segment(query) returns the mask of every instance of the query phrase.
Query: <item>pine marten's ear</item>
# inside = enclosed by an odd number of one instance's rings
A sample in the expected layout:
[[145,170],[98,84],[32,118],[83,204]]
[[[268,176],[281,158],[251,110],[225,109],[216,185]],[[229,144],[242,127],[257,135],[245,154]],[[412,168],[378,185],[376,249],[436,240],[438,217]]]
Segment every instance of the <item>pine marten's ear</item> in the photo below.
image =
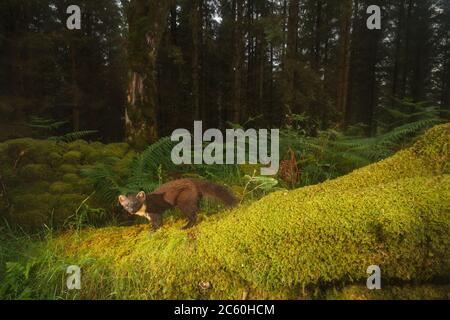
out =
[[137,199],[138,200],[142,202],[143,201],[145,201],[146,197],[146,195],[144,191],[142,191],[138,193],[136,197]]
[[120,195],[118,198],[119,203],[122,205],[124,205],[126,203],[127,199],[124,195]]

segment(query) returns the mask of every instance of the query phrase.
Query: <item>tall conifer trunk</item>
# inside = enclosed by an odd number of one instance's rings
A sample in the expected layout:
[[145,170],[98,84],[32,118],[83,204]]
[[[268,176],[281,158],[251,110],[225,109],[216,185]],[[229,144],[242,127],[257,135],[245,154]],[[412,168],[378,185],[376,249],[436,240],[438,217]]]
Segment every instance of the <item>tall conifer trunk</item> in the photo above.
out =
[[351,52],[350,48],[351,38],[351,29],[353,5],[353,0],[346,0],[343,4],[343,14],[341,24],[340,36],[341,38],[340,42],[339,63],[338,69],[337,104],[336,109],[341,115],[341,120],[339,125],[343,126],[345,122],[347,109],[347,102],[349,83],[350,59]]
[[126,135],[127,141],[132,145],[138,149],[143,149],[147,145],[157,140],[158,136],[157,119],[157,108],[156,61],[161,39],[165,29],[170,8],[171,1],[132,0],[127,9],[127,16],[129,28],[128,43],[129,72],[128,95],[128,102],[125,115]]
[[244,9],[243,4],[243,0],[233,0],[234,29],[233,41],[234,41],[233,61],[232,65],[233,79],[233,87],[232,110],[232,121],[235,123],[239,123],[241,119],[240,115],[242,111],[241,109],[242,81],[242,72],[243,48],[242,33],[243,13]]

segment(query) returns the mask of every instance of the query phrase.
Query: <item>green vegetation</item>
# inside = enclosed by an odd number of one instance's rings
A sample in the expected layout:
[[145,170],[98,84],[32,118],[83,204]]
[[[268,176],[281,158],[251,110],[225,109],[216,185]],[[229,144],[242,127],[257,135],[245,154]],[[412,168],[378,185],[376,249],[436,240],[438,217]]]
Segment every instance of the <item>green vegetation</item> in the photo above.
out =
[[[17,226],[27,231],[34,231],[46,227],[58,228],[72,218],[82,204],[83,200],[89,198],[85,204],[94,208],[99,207],[112,210],[111,204],[102,201],[96,197],[89,197],[93,190],[87,179],[80,176],[80,170],[88,165],[105,162],[112,157],[117,158],[117,175],[125,173],[119,167],[126,167],[135,154],[126,144],[120,143],[105,145],[98,143],[90,143],[80,140],[68,143],[47,140],[17,139],[0,143],[0,178],[3,190],[0,200],[0,217],[13,226]],[[110,218],[105,220],[112,221],[113,213]]]
[[[294,120],[291,126],[281,132],[281,149],[284,154],[288,152],[289,148],[295,151],[298,167],[301,174],[297,186],[305,186],[318,183],[344,175],[355,169],[383,159],[394,154],[398,150],[406,147],[416,137],[432,126],[445,122],[440,116],[441,110],[434,106],[429,106],[425,103],[414,103],[406,101],[397,101],[397,105],[387,110],[383,125],[379,125],[379,132],[369,137],[364,135],[364,126],[352,126],[343,132],[332,129],[321,131],[315,136],[308,135],[300,129],[307,125],[305,117],[294,115]],[[405,114],[405,108],[409,109],[412,114]]]
[[[401,1],[247,0],[158,1],[146,0],[78,0],[83,30],[66,29],[68,0],[2,0],[0,8],[0,299],[145,298],[310,298],[360,299],[385,298],[447,298],[450,287],[449,157],[450,117],[450,2],[446,0]],[[280,164],[277,176],[260,176],[261,165],[174,165],[170,158],[174,144],[169,137],[178,127],[190,130],[201,119],[203,132],[210,128],[280,129]],[[118,204],[118,195],[141,191],[150,192],[164,182],[184,177],[206,179],[229,187],[239,199],[239,207],[225,211],[212,200],[203,201],[197,226],[181,232],[183,222],[177,209],[165,213],[163,228],[149,235],[148,221],[126,214]],[[366,268],[373,263],[381,266],[383,291],[365,290]],[[65,290],[66,266],[75,264],[82,267],[82,291]],[[382,11],[382,29],[367,30],[368,7],[374,5]]]
[[[187,231],[180,230],[183,220],[169,218],[161,229],[150,235],[147,224],[124,227],[72,229],[59,235],[49,234],[41,241],[31,241],[27,238],[13,239],[5,234],[3,243],[12,243],[0,250],[2,280],[0,296],[7,298],[165,299],[312,298],[376,298],[447,298],[450,275],[450,181],[449,170],[450,124],[430,128],[412,147],[401,151],[389,158],[357,170],[345,176],[316,185],[289,191],[274,192],[256,202],[210,216],[202,215],[198,225]],[[371,292],[363,288],[367,277],[366,268],[373,264],[379,265],[382,271],[383,291]],[[82,290],[74,292],[65,289],[65,267],[75,264],[82,268]],[[19,248],[12,259],[11,248]]]

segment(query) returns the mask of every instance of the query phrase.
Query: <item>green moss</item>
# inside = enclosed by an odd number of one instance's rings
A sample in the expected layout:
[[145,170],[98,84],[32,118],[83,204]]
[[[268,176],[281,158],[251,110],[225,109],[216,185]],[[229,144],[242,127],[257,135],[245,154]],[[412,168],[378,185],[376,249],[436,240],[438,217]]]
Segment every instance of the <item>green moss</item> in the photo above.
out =
[[63,173],[71,173],[78,174],[80,170],[78,166],[66,164],[62,164],[57,170]]
[[62,177],[62,181],[71,184],[79,184],[81,181],[82,180],[80,176],[74,173],[67,173]]
[[[179,229],[185,223],[180,219],[168,219],[161,229],[151,235],[147,224],[128,227],[114,227],[66,232],[39,245],[39,250],[25,253],[36,263],[34,271],[25,282],[32,290],[34,298],[52,297],[102,299],[241,299],[245,296],[250,299],[321,298],[349,299],[422,298],[430,299],[444,297],[450,283],[450,178],[448,174],[449,150],[448,132],[450,124],[432,128],[410,148],[400,152],[388,159],[355,171],[343,177],[297,190],[273,193],[254,203],[208,217],[204,214],[202,221],[192,229],[185,231]],[[49,193],[22,194],[14,190],[14,203],[31,204],[15,208],[12,213],[14,221],[26,225],[48,223],[51,214],[51,221],[62,224],[88,195],[75,192],[76,172],[65,172],[63,180],[52,184]],[[83,290],[75,293],[65,290],[65,265],[77,264],[83,269]],[[365,287],[367,266],[377,264],[382,270],[382,291],[369,291]],[[209,283],[209,288],[202,288],[201,283]],[[42,199],[34,204],[35,199]]]
[[68,145],[69,149],[69,150],[79,152],[82,156],[82,158],[85,162],[90,163],[94,163],[100,159],[99,155],[104,147],[104,145],[100,143],[93,143],[89,144],[89,143],[83,140],[78,140],[73,142]]
[[56,167],[62,164],[63,162],[63,158],[61,154],[57,152],[51,152],[48,156],[48,160],[49,164],[53,167]]
[[[10,216],[6,213],[14,214],[19,210],[21,219],[10,219],[8,223],[15,224],[27,220],[26,228],[30,227],[33,221],[39,223],[35,227],[41,229],[43,220],[47,219],[46,223],[55,227],[59,227],[58,223],[64,222],[62,218],[73,214],[74,210],[73,206],[78,206],[80,202],[93,192],[93,188],[86,179],[79,177],[80,170],[83,166],[99,162],[106,161],[107,157],[115,156],[121,158],[117,163],[117,170],[121,170],[120,174],[125,175],[127,166],[134,153],[129,151],[129,147],[125,144],[117,144],[105,145],[98,142],[90,143],[80,140],[69,143],[30,139],[17,139],[0,143],[0,169],[2,180],[8,191],[8,201],[2,198],[1,204],[2,216]],[[28,215],[36,212],[40,211],[39,218],[34,219]],[[94,203],[99,206],[106,205],[101,203]],[[57,201],[61,199],[65,201]]]
[[50,167],[46,165],[42,164],[29,164],[20,169],[20,176],[23,180],[28,182],[38,180],[47,179],[52,176],[52,171]]
[[444,124],[442,125],[436,126],[426,132],[411,149],[412,153],[422,158],[429,159],[429,163],[436,172],[437,173],[450,173],[449,159],[450,149],[450,124]]
[[[450,256],[445,248],[450,245],[448,206],[449,195],[444,188],[450,184],[450,177],[440,178],[413,178],[399,180],[386,185],[355,189],[326,192],[312,196],[307,190],[269,196],[246,209],[233,212],[218,224],[203,233],[201,244],[209,255],[220,251],[216,258],[230,270],[241,275],[244,279],[268,290],[275,290],[288,286],[311,285],[339,280],[363,280],[365,268],[372,264],[380,265],[385,276],[396,279],[416,279],[427,280],[434,276],[449,274],[448,263]],[[424,270],[423,265],[430,266]]]
[[29,210],[18,211],[14,212],[11,216],[11,222],[17,225],[20,225],[23,230],[28,231],[32,230],[36,230],[36,228],[43,228],[45,224],[49,223],[48,215],[39,209],[27,209]]
[[34,145],[36,141],[34,139],[28,138],[21,138],[23,139],[19,139],[9,140],[5,142],[5,145],[7,145],[7,150],[5,151],[9,152],[9,156],[14,156],[21,152],[21,151],[26,150],[33,146]]
[[60,147],[54,141],[42,140],[36,140],[28,138],[22,139],[10,140],[5,143],[8,145],[7,155],[8,153],[9,158],[15,161],[20,158],[20,164],[24,165],[30,163],[47,163],[48,159],[48,155],[53,152],[57,152]]
[[[447,173],[450,156],[450,144],[448,138],[445,134],[438,134],[449,132],[450,124],[433,127],[410,148],[399,152],[391,157],[374,164],[356,170],[348,175],[313,186],[307,187],[310,194],[315,194],[324,190],[330,192],[350,189],[359,188],[392,182],[398,179],[412,177],[427,177]],[[430,132],[437,136],[430,137]]]
[[[87,229],[81,232],[67,232],[53,240],[42,244],[43,251],[52,254],[52,263],[43,262],[34,278],[37,297],[46,296],[48,287],[57,288],[57,295],[66,298],[74,297],[63,288],[65,272],[50,273],[63,265],[76,264],[84,269],[83,288],[76,298],[187,299],[240,299],[244,296],[251,299],[312,298],[316,297],[339,298],[430,298],[443,297],[444,289],[414,283],[430,283],[439,279],[444,288],[448,288],[450,275],[450,175],[446,174],[444,163],[448,162],[448,151],[438,145],[447,143],[442,134],[435,132],[430,142],[429,132],[411,148],[400,152],[389,159],[356,171],[346,176],[314,186],[271,194],[257,202],[207,218],[192,229],[183,232],[179,229],[185,221],[169,219],[159,231],[148,235],[149,225]],[[398,288],[394,285],[385,288],[383,293],[365,291],[366,268],[374,264],[381,266],[383,283],[405,283]],[[446,132],[450,124],[432,129]],[[201,283],[209,283],[209,288],[202,288]],[[334,289],[339,284],[340,289]]]
[[77,208],[86,197],[86,196],[74,193],[67,193],[69,194],[64,194],[59,197],[57,201],[58,203],[61,207],[66,206],[74,209],[73,212]]
[[113,143],[111,144],[105,145],[105,146],[102,150],[105,156],[116,157],[121,158],[125,156],[129,149],[129,145],[126,143]]
[[4,183],[8,186],[15,186],[19,185],[23,181],[19,175],[17,174],[17,170],[16,170],[10,166],[4,166],[4,165],[0,167],[2,179]]
[[388,285],[382,286],[381,290],[369,290],[364,286],[353,285],[340,289],[329,289],[325,296],[326,299],[341,300],[390,300],[394,299],[411,300],[449,300],[450,285],[426,284],[420,284],[414,285],[410,284],[402,285]]
[[73,187],[71,184],[60,181],[58,181],[50,185],[50,191],[56,195],[54,196],[57,196],[64,193],[68,193],[72,191]]
[[9,147],[7,143],[3,142],[0,142],[0,154],[2,154],[2,155],[7,151],[8,147]]
[[63,155],[63,160],[65,163],[72,164],[79,164],[81,160],[82,156],[81,152],[77,151],[69,151]]
[[46,190],[37,190],[37,193],[26,193],[14,194],[12,198],[14,202],[15,209],[21,211],[25,211],[29,209],[39,209],[44,216],[50,214],[55,204],[56,199],[53,194],[46,192],[42,192]]
[[134,151],[130,151],[123,157],[118,161],[115,163],[114,167],[114,171],[118,173],[119,175],[123,177],[127,174],[129,173],[129,168],[131,161],[135,158],[136,154]]
[[87,141],[83,140],[77,140],[68,144],[68,147],[70,151],[78,151],[82,153],[84,152],[82,151],[86,151],[90,149],[91,149],[91,147],[89,143]]
[[66,173],[68,174],[64,174],[61,181],[72,186],[71,192],[76,192],[83,195],[88,194],[92,192],[92,187],[88,181],[87,179],[83,178],[76,174],[72,173]]
[[30,185],[30,188],[35,191],[39,191],[41,192],[49,190],[50,184],[52,184],[48,181],[40,180],[42,181],[37,181],[34,183]]

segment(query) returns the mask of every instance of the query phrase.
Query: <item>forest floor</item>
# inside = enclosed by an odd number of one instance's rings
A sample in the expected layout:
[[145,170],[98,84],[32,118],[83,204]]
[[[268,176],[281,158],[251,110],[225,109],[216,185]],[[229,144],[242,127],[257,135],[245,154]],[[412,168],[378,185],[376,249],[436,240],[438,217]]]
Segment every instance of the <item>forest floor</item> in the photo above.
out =
[[[16,299],[246,299],[448,299],[450,290],[450,183],[449,169],[450,124],[430,128],[411,148],[400,151],[390,158],[357,170],[345,176],[319,184],[290,191],[274,192],[258,201],[212,215],[202,215],[201,221],[193,228],[187,231],[179,230],[185,221],[173,218],[168,219],[160,230],[150,234],[148,224],[121,227],[115,226],[99,228],[87,227],[55,234],[49,230],[44,239],[37,240],[32,237],[2,234],[0,250],[0,298]],[[81,268],[81,290],[68,290],[66,286],[66,268],[74,264]],[[381,268],[382,290],[370,290],[366,289],[367,267],[377,265]]]

